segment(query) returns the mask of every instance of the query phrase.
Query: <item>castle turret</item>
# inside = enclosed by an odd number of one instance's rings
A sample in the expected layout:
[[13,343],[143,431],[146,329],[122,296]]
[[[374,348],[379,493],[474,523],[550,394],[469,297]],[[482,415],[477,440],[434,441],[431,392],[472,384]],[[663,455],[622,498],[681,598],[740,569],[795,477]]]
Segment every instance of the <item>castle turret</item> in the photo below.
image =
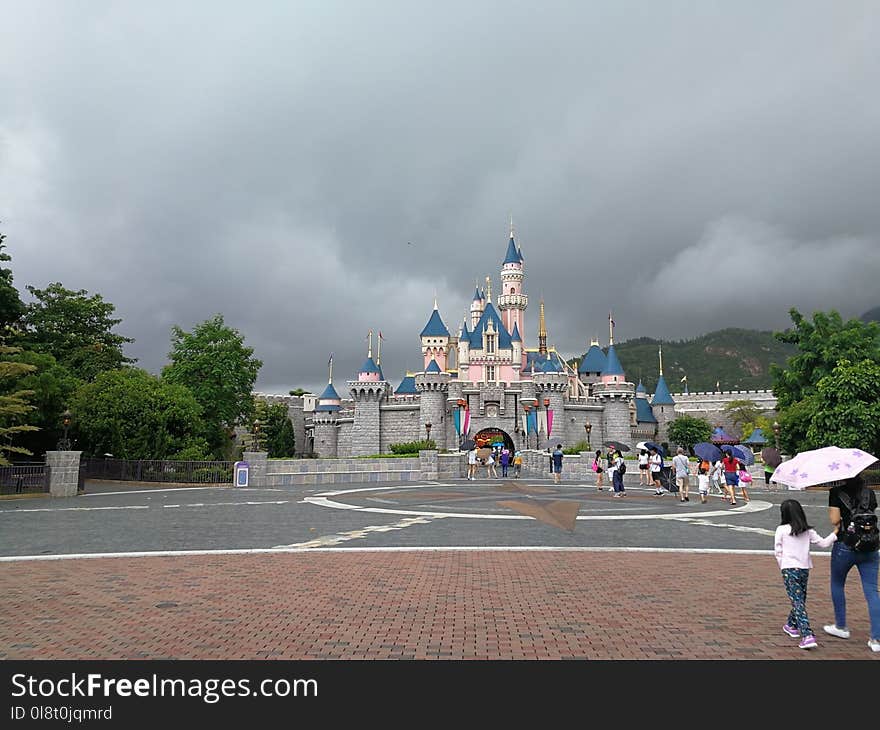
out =
[[593,339],[588,350],[585,355],[578,368],[578,376],[581,381],[589,386],[601,380],[601,375],[607,364],[607,357],[600,347],[597,339]]
[[485,297],[478,287],[476,287],[474,297],[472,301],[470,311],[471,327],[472,331],[477,325],[483,313]]
[[468,380],[470,354],[470,342],[471,334],[468,327],[466,318],[459,332],[458,345],[458,376],[460,380]]
[[657,384],[651,404],[653,413],[657,421],[659,433],[658,438],[666,440],[667,428],[669,423],[675,419],[675,415],[674,408],[675,402],[669,390],[663,374],[662,355],[662,346],[660,346],[658,351],[659,363],[659,375]]
[[[539,427],[538,438],[538,448],[544,448],[565,441],[565,431],[564,408],[565,398],[568,388],[568,377],[563,373],[557,372],[548,368],[543,371],[535,373],[532,379],[535,390],[535,397],[538,401],[537,414]],[[547,428],[548,422],[548,407],[552,415],[549,432]]]
[[420,395],[420,438],[426,438],[428,434],[428,424],[430,424],[430,436],[435,442],[438,449],[442,450],[447,448],[447,394],[451,377],[449,373],[442,372],[437,362],[431,359],[424,373],[415,375],[415,383]]
[[614,348],[613,339],[613,321],[609,313],[610,341],[605,367],[600,374],[600,381],[592,385],[593,395],[599,398],[604,407],[603,428],[605,440],[616,440],[629,444],[632,434],[635,388],[634,384],[626,380],[625,373]]
[[434,308],[426,325],[421,334],[421,342],[424,364],[426,368],[431,360],[435,360],[442,371],[446,371],[448,367],[447,357],[450,337],[450,333],[440,317],[435,299]]
[[510,237],[506,254],[502,264],[501,273],[501,292],[497,299],[498,308],[503,322],[508,332],[513,332],[514,328],[524,331],[524,313],[528,303],[528,297],[523,294],[524,266],[521,251],[516,245],[514,239],[512,221],[511,222]]
[[523,346],[522,339],[519,333],[518,325],[515,322],[511,335],[512,357],[512,365],[515,375],[515,380],[519,380],[519,376],[523,362]]
[[314,431],[314,449],[319,457],[334,458],[338,455],[338,412],[341,407],[341,399],[332,384],[332,378],[320,396],[313,415]]
[[367,358],[359,371],[357,380],[351,380],[347,383],[354,402],[354,420],[351,439],[351,456],[362,456],[380,453],[380,405],[388,399],[390,384],[385,381],[380,369],[372,359],[371,343]]

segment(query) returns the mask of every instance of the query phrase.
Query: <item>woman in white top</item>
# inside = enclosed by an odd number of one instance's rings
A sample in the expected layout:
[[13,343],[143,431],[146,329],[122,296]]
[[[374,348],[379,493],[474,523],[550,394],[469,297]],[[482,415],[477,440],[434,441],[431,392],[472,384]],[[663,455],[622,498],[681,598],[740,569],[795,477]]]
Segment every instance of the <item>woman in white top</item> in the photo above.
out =
[[665,491],[661,485],[660,478],[662,463],[662,458],[658,452],[654,449],[650,449],[649,464],[652,480],[655,487],[654,496],[661,496]]
[[646,450],[643,449],[639,451],[638,462],[640,484],[648,485],[650,482],[648,463],[649,458]]

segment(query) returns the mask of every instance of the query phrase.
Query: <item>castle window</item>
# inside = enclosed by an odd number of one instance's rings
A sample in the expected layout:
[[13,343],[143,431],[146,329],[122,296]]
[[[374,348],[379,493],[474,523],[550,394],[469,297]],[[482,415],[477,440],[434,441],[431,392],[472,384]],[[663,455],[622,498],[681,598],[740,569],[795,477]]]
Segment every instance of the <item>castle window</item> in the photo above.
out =
[[495,382],[495,366],[491,365],[486,365],[486,382]]
[[495,354],[495,335],[486,335],[486,350],[487,354]]

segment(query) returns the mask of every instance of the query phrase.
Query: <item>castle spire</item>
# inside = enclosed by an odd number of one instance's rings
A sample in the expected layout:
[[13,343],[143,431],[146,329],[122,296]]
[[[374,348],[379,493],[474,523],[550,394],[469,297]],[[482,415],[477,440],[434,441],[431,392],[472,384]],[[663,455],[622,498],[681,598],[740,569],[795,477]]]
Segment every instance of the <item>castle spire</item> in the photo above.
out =
[[487,275],[485,280],[486,282],[486,302],[491,304],[491,278]]
[[510,220],[510,238],[513,239],[514,237],[514,229],[512,215],[511,213]]
[[543,355],[547,355],[547,333],[545,320],[544,303],[543,299],[541,297],[539,311],[539,331],[538,335],[539,339],[539,354]]
[[614,345],[613,336],[613,329],[615,325],[613,320],[611,311],[609,311],[609,346]]
[[371,328],[368,334],[368,358],[372,359],[372,337],[373,333]]
[[659,375],[663,377],[662,349],[662,342],[659,346]]

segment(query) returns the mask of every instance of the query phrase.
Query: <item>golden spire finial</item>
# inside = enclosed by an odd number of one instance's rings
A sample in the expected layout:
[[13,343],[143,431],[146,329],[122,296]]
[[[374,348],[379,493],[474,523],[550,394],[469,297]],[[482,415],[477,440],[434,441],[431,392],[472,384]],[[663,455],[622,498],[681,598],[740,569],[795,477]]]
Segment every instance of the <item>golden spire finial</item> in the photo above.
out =
[[541,297],[539,311],[539,352],[542,356],[547,354],[547,334],[545,318],[544,303],[543,297]]
[[599,346],[599,341],[597,337],[593,337],[592,339],[591,337],[590,347],[595,346]]

